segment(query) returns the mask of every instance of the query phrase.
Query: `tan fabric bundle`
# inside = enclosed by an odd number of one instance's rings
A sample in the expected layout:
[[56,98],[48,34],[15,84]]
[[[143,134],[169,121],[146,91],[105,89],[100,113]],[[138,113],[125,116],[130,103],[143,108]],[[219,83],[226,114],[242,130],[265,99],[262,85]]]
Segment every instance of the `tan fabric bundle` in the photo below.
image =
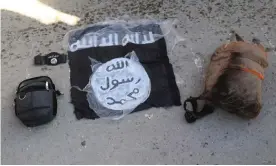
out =
[[[185,117],[188,122],[192,122],[201,117],[209,113],[213,112],[214,106],[216,106],[245,118],[253,118],[257,116],[261,109],[261,85],[264,78],[264,68],[268,67],[267,54],[264,48],[257,39],[253,39],[253,43],[246,42],[241,39],[241,37],[235,34],[237,40],[223,45],[216,49],[215,53],[211,56],[211,61],[208,68],[205,83],[205,89],[203,94],[196,98],[189,98],[184,103],[184,109],[187,111]],[[207,101],[202,111],[198,112],[196,100],[205,100]],[[193,107],[193,112],[186,109],[187,102],[191,102]]]

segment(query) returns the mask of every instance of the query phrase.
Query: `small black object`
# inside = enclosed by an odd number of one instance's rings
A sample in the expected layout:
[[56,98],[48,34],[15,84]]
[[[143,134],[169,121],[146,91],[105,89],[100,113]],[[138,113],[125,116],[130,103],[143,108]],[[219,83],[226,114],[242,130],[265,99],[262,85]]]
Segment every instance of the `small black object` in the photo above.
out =
[[[213,113],[215,108],[212,106],[208,104],[205,104],[203,108],[199,113],[197,110],[197,100],[201,100],[201,98],[199,97],[191,97],[186,100],[185,101],[183,105],[185,112],[186,110],[185,114],[185,118],[188,123],[192,123],[196,121],[196,120],[205,116],[209,114]],[[192,106],[192,111],[187,109],[187,103],[190,102]]]
[[86,141],[82,141],[81,144],[82,146],[86,146]]
[[201,111],[197,113],[199,117],[203,117],[209,114],[213,113],[215,108],[212,106],[208,104],[205,104],[202,110],[203,111]]
[[187,111],[186,113],[185,111],[185,118],[188,123],[192,123],[196,121],[197,117],[191,112]]
[[244,41],[242,37],[236,33],[235,34],[236,40],[239,41]]
[[258,38],[254,38],[253,37],[252,42],[256,44],[260,44],[261,42]]
[[34,57],[34,64],[37,65],[49,65],[54,66],[62,63],[66,63],[68,58],[66,54],[61,54],[56,52],[52,52],[44,56],[38,55]]
[[17,88],[16,97],[14,101],[15,103],[15,113],[18,118],[28,127],[32,127],[44,124],[49,122],[53,120],[57,113],[57,100],[56,96],[61,95],[60,91],[55,90],[55,86],[50,77],[44,76],[39,76],[41,77],[36,77],[22,81]]

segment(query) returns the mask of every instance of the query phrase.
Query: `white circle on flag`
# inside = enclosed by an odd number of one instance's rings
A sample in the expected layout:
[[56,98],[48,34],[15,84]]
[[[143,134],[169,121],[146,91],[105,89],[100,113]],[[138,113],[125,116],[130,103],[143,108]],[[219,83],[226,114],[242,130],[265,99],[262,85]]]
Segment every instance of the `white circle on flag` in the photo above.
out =
[[126,58],[115,58],[99,66],[96,70],[92,75],[91,81],[90,83],[94,94],[99,104],[100,104],[106,108],[113,110],[130,110],[134,109],[148,98],[150,94],[151,86],[150,80],[147,73],[143,67],[140,63],[134,60]]

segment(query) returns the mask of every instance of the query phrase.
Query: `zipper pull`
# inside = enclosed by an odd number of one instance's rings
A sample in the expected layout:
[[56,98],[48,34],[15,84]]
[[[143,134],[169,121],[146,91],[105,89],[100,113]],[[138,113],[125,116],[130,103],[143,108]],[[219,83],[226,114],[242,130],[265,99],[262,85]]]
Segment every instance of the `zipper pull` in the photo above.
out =
[[45,87],[48,92],[49,89],[49,84],[47,80],[45,86]]

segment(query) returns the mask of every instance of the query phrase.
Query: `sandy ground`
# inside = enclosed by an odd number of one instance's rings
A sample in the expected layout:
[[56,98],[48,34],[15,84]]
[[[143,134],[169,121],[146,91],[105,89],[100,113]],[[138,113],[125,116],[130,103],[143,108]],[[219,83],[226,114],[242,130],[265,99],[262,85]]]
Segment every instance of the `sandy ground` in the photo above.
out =
[[[111,1],[97,0],[41,0],[41,2],[55,9],[81,18],[77,25],[69,25],[65,23],[55,23],[46,25],[27,16],[6,10],[1,11],[2,24],[1,28],[2,36],[1,44],[2,72],[1,78],[2,84],[1,90],[2,156],[2,164],[276,164],[276,121],[276,56],[275,52],[269,54],[270,65],[265,72],[265,78],[263,86],[263,109],[258,119],[246,121],[220,110],[194,124],[187,124],[183,118],[184,112],[182,107],[175,107],[164,109],[152,109],[129,115],[120,121],[92,120],[76,120],[72,107],[69,103],[69,69],[67,64],[60,65],[55,67],[34,67],[32,58],[39,53],[45,54],[52,51],[65,52],[62,46],[62,38],[66,32],[80,26],[126,15],[135,18],[153,18],[160,19],[175,18],[179,20],[177,28],[180,35],[184,37],[186,41],[178,44],[170,55],[183,101],[190,95],[198,95],[203,88],[202,74],[213,50],[227,39],[230,30],[234,29],[247,39],[251,40],[253,36],[259,37],[266,46],[276,46],[276,0],[268,0],[264,1],[254,0],[247,1],[231,0],[225,2],[220,0],[202,1],[194,1],[137,0],[133,1],[117,0]],[[14,115],[13,102],[16,87],[23,79],[40,75],[48,75],[52,77],[57,86],[65,95],[59,99],[59,106],[57,118],[50,124],[34,128],[25,128]],[[145,114],[152,115],[151,119],[146,117]],[[202,68],[197,68],[201,64]]]

